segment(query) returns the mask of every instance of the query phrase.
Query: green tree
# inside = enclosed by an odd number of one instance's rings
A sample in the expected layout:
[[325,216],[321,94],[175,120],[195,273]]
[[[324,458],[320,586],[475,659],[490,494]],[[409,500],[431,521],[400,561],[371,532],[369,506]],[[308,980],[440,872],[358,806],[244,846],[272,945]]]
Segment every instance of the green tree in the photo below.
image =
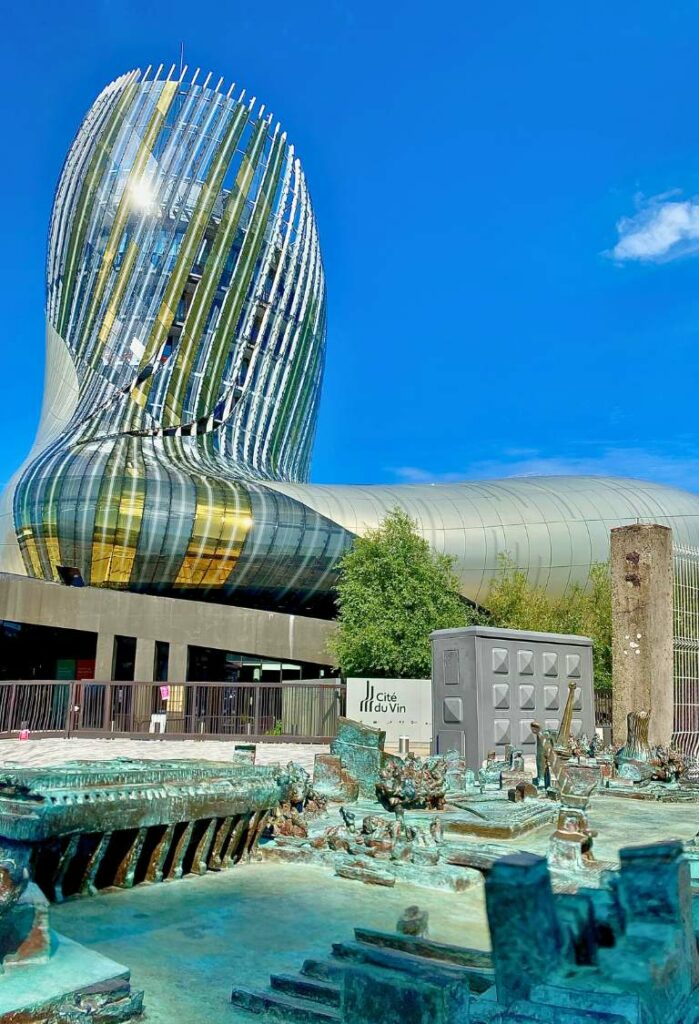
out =
[[592,638],[595,679],[595,687],[599,690],[612,691],[612,605],[610,568],[608,562],[592,566],[588,590],[590,607],[586,634]]
[[429,637],[432,630],[465,626],[476,620],[478,613],[462,599],[452,557],[433,552],[417,531],[416,524],[405,512],[396,508],[385,516],[379,527],[358,538],[340,563],[337,588],[338,630],[331,643],[331,649],[345,676],[368,675],[385,678],[429,678],[431,674],[431,646]]
[[608,563],[593,564],[586,586],[575,584],[560,598],[552,598],[542,588],[531,585],[523,571],[517,568],[507,556],[502,556],[498,574],[492,583],[485,603],[490,624],[500,627],[584,635],[592,638],[595,687],[599,690],[611,690],[612,670],[611,647],[612,641],[611,584]]

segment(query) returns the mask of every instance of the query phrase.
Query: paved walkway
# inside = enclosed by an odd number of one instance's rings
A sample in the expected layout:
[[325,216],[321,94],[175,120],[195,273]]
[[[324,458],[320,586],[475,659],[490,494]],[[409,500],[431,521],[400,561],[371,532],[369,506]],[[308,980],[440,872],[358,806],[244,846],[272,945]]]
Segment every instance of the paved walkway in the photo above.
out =
[[[73,760],[108,760],[120,757],[157,760],[180,759],[229,761],[234,755],[234,742],[206,740],[207,741],[187,740],[177,741],[86,738],[71,738],[41,739],[22,741],[15,739],[0,740],[0,766],[16,765],[35,766],[54,765]],[[278,743],[258,743],[256,747],[256,763],[264,765],[278,762],[284,764],[292,760],[301,765],[312,774],[315,754],[328,751],[329,747],[322,745]]]

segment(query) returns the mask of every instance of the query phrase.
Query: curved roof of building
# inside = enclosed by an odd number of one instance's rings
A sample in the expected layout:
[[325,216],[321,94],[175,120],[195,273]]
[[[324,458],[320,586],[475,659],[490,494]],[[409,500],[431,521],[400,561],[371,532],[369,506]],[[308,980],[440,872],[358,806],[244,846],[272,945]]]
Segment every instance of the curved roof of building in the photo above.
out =
[[448,484],[426,484],[386,486],[272,484],[356,535],[376,526],[390,508],[401,507],[415,519],[422,534],[434,548],[454,556],[466,597],[481,603],[498,568],[498,558],[504,553],[528,573],[531,581],[554,593],[562,593],[570,583],[586,583],[591,565],[609,558],[609,529],[641,521],[659,523],[672,527],[675,543],[699,547],[699,495],[665,485],[627,478],[587,476],[557,476],[549,477],[522,477]]

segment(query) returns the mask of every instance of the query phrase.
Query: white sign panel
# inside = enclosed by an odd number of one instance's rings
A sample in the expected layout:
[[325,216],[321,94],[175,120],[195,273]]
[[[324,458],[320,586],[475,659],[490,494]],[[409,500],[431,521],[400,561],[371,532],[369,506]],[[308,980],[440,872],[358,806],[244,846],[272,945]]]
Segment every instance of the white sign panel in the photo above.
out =
[[414,743],[432,743],[432,685],[430,679],[379,679],[358,677],[347,679],[347,717],[385,731],[387,744],[397,745],[400,736],[407,736]]

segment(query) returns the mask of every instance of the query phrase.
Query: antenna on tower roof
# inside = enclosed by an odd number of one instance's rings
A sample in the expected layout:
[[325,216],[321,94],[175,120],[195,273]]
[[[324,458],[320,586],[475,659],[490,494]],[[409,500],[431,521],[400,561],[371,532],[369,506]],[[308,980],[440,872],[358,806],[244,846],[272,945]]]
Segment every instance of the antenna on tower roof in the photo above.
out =
[[185,42],[181,41],[180,46],[180,74],[179,79],[181,82],[183,77],[184,59],[184,43]]

